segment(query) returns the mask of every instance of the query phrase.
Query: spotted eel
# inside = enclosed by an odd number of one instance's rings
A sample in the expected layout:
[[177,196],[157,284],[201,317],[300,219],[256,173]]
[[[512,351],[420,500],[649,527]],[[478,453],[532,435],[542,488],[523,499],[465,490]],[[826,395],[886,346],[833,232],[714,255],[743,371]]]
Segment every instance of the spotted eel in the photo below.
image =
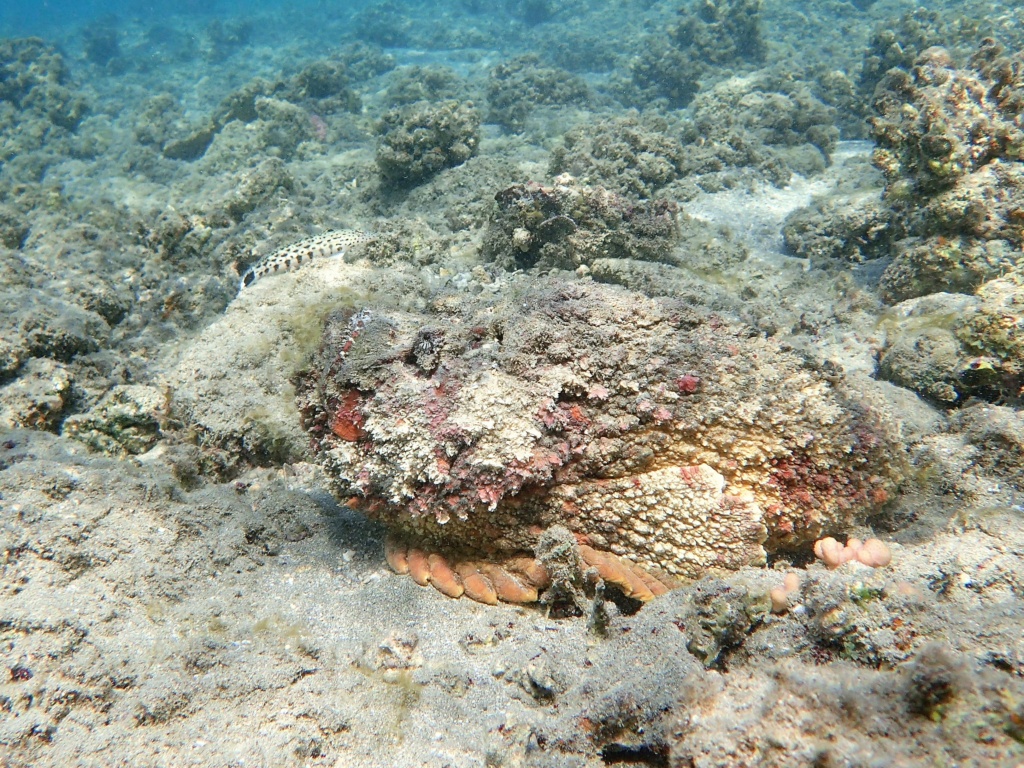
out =
[[266,256],[248,268],[242,276],[239,290],[243,290],[265,276],[296,269],[305,263],[321,258],[336,257],[343,257],[350,249],[365,245],[375,240],[375,236],[356,230],[335,230],[307,238],[277,250]]

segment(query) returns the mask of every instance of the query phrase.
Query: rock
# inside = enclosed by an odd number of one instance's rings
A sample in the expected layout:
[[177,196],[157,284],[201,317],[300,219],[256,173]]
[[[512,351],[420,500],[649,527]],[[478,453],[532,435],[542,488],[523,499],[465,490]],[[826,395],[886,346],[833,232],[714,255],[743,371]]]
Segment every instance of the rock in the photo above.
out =
[[114,456],[136,455],[148,451],[161,437],[161,422],[166,418],[168,402],[166,393],[155,387],[146,385],[116,385],[87,413],[73,415],[64,422],[62,433],[85,443],[95,450]]
[[406,188],[415,186],[444,169],[459,165],[475,155],[479,142],[480,117],[470,101],[462,103],[453,100],[438,103],[420,102],[385,113],[376,128],[380,137],[376,158],[377,165],[386,186]]
[[0,427],[7,429],[19,427],[56,431],[71,396],[73,379],[67,367],[59,362],[45,358],[33,358],[26,362],[16,380],[0,389]]

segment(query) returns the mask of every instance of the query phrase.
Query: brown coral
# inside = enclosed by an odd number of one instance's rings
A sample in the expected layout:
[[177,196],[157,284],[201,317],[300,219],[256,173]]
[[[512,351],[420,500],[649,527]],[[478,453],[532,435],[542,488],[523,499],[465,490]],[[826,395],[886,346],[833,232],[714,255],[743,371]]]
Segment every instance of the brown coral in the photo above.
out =
[[[888,457],[896,454],[891,436],[842,387],[823,380],[773,342],[674,300],[652,299],[620,289],[585,283],[543,283],[523,276],[497,297],[439,296],[425,314],[376,310],[353,342],[345,314],[328,321],[323,348],[298,383],[298,402],[314,449],[335,491],[390,528],[392,564],[452,594],[460,590],[453,577],[465,563],[504,563],[499,573],[476,565],[463,572],[461,588],[468,591],[467,576],[485,575],[493,587],[513,570],[526,599],[535,599],[544,582],[532,583],[510,559],[531,554],[543,530],[561,524],[600,554],[583,560],[625,591],[644,599],[644,570],[688,579],[710,569],[764,563],[767,549],[793,548],[841,528],[890,497],[899,475]],[[494,591],[505,600],[516,587],[508,585]],[[339,419],[359,428],[338,431]]]

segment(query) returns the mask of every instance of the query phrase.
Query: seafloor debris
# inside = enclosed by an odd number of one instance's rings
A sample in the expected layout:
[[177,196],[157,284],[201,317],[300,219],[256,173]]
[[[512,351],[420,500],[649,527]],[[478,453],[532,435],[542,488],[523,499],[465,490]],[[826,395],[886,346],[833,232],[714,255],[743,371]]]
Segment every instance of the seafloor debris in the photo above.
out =
[[356,334],[348,311],[328,319],[321,350],[297,380],[298,402],[314,450],[335,492],[390,528],[392,566],[451,595],[466,594],[478,600],[534,601],[547,584],[547,574],[537,568],[532,553],[543,530],[562,524],[578,537],[584,562],[628,595],[647,600],[667,580],[765,562],[767,550],[793,549],[844,528],[890,498],[900,478],[899,452],[891,429],[869,405],[842,384],[825,381],[776,343],[675,300],[653,299],[616,288],[585,283],[540,282],[522,276],[499,296],[440,295],[424,314],[378,310],[358,317]]

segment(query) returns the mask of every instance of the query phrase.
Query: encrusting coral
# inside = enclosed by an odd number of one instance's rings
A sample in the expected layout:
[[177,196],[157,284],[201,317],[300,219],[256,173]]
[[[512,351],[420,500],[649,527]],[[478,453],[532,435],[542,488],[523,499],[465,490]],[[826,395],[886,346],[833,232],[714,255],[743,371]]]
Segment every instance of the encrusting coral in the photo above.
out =
[[882,418],[841,382],[827,382],[774,342],[675,300],[650,298],[621,289],[584,282],[543,282],[523,276],[509,280],[498,294],[439,294],[424,313],[384,309],[338,313],[327,321],[321,349],[296,382],[298,403],[313,449],[335,493],[390,528],[388,558],[393,568],[455,597],[463,594],[483,602],[532,602],[548,586],[548,574],[532,556],[542,531],[558,524],[575,533],[584,563],[628,596],[647,601],[675,579],[765,562],[767,550],[793,549],[844,528],[890,498],[900,478],[895,436]]

